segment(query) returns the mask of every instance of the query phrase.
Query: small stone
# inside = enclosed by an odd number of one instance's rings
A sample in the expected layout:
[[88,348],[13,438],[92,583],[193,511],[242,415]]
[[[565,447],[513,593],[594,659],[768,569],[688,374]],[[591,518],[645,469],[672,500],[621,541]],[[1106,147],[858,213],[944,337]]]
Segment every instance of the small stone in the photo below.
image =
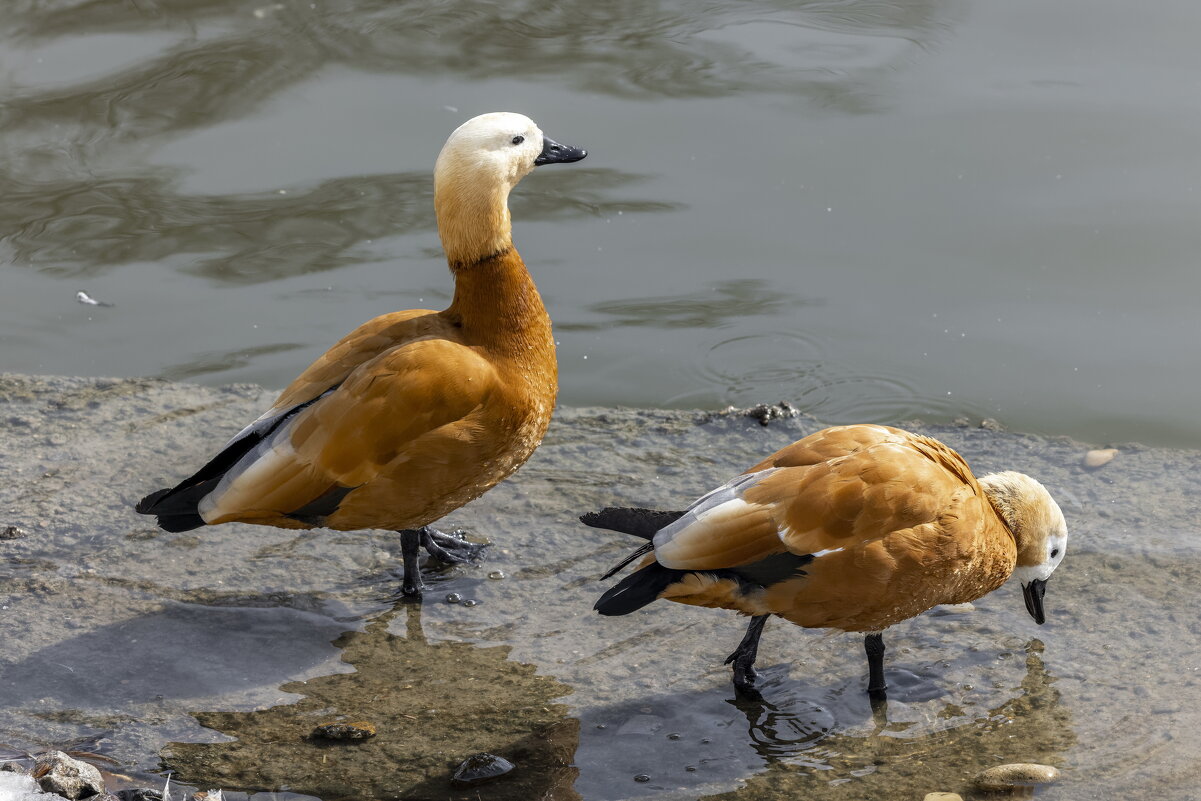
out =
[[364,740],[376,736],[376,728],[372,723],[365,721],[345,722],[337,721],[318,725],[312,732],[312,737],[334,740]]
[[462,601],[462,605],[466,607],[473,607],[478,605],[479,601],[475,599],[466,599]]
[[991,767],[977,774],[974,781],[979,788],[987,790],[1006,790],[1031,787],[1051,783],[1059,779],[1060,771],[1054,767],[1035,763],[1012,763]]
[[1095,469],[1100,467],[1110,462],[1119,451],[1114,448],[1108,448],[1106,449],[1096,449],[1088,451],[1083,458],[1083,464],[1086,468]]
[[0,540],[12,540],[25,537],[29,534],[23,529],[14,525],[11,525],[0,528]]
[[1004,426],[996,420],[992,418],[983,418],[979,424],[979,428],[990,431],[1004,431]]
[[0,763],[0,771],[16,773],[27,776],[31,774],[31,769],[16,761],[10,761],[8,762]]
[[192,801],[224,801],[222,790],[216,789],[211,789],[206,791],[199,791],[191,795]]
[[514,764],[502,757],[487,753],[478,753],[469,757],[458,766],[451,779],[451,784],[458,787],[466,787],[478,785],[498,778],[507,774],[516,768]]
[[463,601],[461,594],[457,593],[449,593],[445,599],[448,604],[457,604]]
[[925,795],[923,801],[963,801],[962,796],[956,793],[950,792],[932,792]]
[[644,783],[649,782],[651,777],[646,774],[639,774],[634,776],[634,782]]
[[72,801],[106,792],[100,770],[90,764],[77,760],[60,751],[49,751],[37,756],[32,773],[43,791],[60,795]]
[[163,796],[161,792],[157,790],[141,788],[135,789],[126,789],[117,791],[116,795],[120,801],[163,801]]
[[506,577],[504,572],[499,570],[495,570],[488,574],[488,578],[494,580],[500,580]]

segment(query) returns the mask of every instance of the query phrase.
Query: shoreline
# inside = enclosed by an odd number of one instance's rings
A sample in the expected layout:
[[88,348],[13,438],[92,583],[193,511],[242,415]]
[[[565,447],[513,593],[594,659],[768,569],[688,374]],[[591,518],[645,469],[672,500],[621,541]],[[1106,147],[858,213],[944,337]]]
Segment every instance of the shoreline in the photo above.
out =
[[[489,790],[492,798],[525,798],[551,787],[563,799],[690,798],[716,793],[740,801],[769,798],[784,789],[816,798],[896,797],[963,788],[972,773],[996,763],[994,755],[1070,768],[1047,798],[1088,800],[1098,794],[1187,796],[1201,707],[1180,700],[1201,695],[1201,681],[1183,667],[1195,662],[1193,610],[1201,601],[1201,538],[1197,531],[1201,452],[1128,445],[1098,470],[1083,467],[1084,443],[966,425],[913,425],[959,450],[978,475],[1000,469],[1022,469],[1045,483],[1062,505],[1072,534],[1067,558],[1047,591],[1047,626],[1029,621],[1017,589],[1003,586],[966,613],[921,616],[889,630],[890,664],[918,676],[925,694],[890,705],[889,717],[934,758],[918,762],[873,727],[860,698],[862,643],[849,636],[817,634],[772,622],[760,651],[771,716],[730,706],[729,671],[720,661],[739,639],[743,625],[733,614],[669,604],[615,620],[591,613],[603,572],[638,544],[621,535],[584,528],[574,516],[609,504],[676,508],[822,423],[804,414],[761,422],[742,413],[559,407],[542,445],[518,473],[441,522],[493,543],[483,564],[436,570],[424,605],[396,605],[401,548],[393,532],[290,531],[231,523],[174,536],[131,510],[143,493],[179,478],[269,404],[276,393],[245,384],[214,388],[149,379],[54,378],[2,375],[0,382],[0,532],[13,525],[20,534],[0,541],[0,675],[0,741],[46,746],[98,736],[97,750],[142,773],[174,768],[183,782],[231,789],[286,785],[322,798],[399,797],[401,787],[442,788],[440,777],[471,752],[488,750],[529,766],[527,783]],[[334,713],[375,719],[382,733],[359,750],[319,750],[300,735]],[[762,727],[802,708],[831,724],[802,742]],[[1000,716],[1014,721],[1023,737],[979,729]],[[1150,778],[1140,757],[1155,742],[1157,771]],[[1132,679],[1133,671],[1180,680]],[[453,593],[479,604],[446,603]],[[456,686],[488,690],[447,695]]]

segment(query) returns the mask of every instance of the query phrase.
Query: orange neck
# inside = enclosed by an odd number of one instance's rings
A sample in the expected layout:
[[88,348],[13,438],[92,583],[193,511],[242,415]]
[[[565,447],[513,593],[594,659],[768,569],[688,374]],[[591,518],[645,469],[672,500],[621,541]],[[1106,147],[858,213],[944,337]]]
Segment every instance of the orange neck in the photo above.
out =
[[444,313],[461,332],[466,343],[483,346],[498,355],[517,359],[528,364],[550,364],[552,371],[555,365],[554,346],[550,319],[535,285],[517,251],[511,247],[501,252],[470,264],[450,264],[455,280],[454,301]]

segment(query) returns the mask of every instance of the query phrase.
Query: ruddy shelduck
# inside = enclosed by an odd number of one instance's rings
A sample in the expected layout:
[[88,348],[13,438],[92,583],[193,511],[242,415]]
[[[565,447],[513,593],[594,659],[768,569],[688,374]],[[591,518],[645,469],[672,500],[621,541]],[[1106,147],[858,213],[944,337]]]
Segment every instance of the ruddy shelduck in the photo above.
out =
[[455,283],[453,302],[445,311],[413,310],[392,312],[368,321],[340,340],[288,386],[269,410],[234,437],[211,461],[179,485],[150,494],[137,505],[138,512],[157,516],[160,528],[175,532],[233,521],[289,528],[392,529],[401,532],[405,595],[420,596],[423,587],[417,562],[422,547],[443,561],[460,562],[476,556],[479,547],[430,528],[430,524],[488,490],[523,464],[545,436],[557,393],[557,368],[551,322],[532,279],[512,243],[508,195],[515,185],[538,165],[582,160],[587,151],[553,142],[525,115],[493,112],[470,119],[451,134],[437,159],[434,178],[438,229]]
[[604,615],[625,615],[661,598],[692,605],[733,609],[752,618],[745,637],[725,662],[733,664],[735,688],[753,696],[757,647],[766,620],[773,614],[802,627],[864,632],[869,668],[868,692],[877,700],[885,697],[883,629],[941,604],[960,604],[982,597],[1013,577],[1020,582],[1028,612],[1039,625],[1045,622],[1043,600],[1046,582],[1065,555],[1067,540],[1065,517],[1047,490],[1032,477],[1009,471],[976,478],[961,455],[936,439],[881,425],[851,425],[824,429],[785,447],[679,512],[611,508],[581,517],[586,524],[642,536],[650,541],[606,575],[606,579],[642,555],[639,568],[603,594],[594,608]]

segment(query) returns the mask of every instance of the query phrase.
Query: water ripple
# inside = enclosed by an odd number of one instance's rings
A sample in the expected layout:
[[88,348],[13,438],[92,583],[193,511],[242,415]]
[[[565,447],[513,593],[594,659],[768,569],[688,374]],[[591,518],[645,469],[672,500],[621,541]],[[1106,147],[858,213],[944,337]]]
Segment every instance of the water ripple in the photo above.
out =
[[830,345],[811,332],[776,331],[728,338],[709,347],[699,361],[684,367],[685,383],[696,388],[664,400],[667,405],[744,405],[770,400],[788,400],[802,410],[828,422],[872,422],[931,416],[945,417],[962,410],[962,404],[918,389],[909,377],[897,374],[861,372],[852,365],[837,363],[830,358]]

